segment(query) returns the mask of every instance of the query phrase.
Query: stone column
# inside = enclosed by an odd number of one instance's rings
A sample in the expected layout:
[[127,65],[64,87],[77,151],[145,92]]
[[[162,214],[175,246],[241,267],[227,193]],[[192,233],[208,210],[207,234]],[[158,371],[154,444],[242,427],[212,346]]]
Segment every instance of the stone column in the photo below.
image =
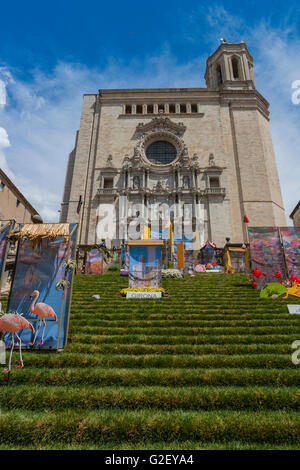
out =
[[177,170],[178,186],[178,188],[181,188],[182,187],[181,176],[180,168],[178,166]]
[[144,195],[143,201],[144,207],[144,215],[145,221],[148,221],[148,209],[147,204],[148,206],[148,200],[147,195]]
[[196,186],[195,181],[195,176],[193,168],[191,171],[191,183],[192,187],[195,187]]
[[195,187],[198,188],[198,172],[196,169],[194,175],[195,173]]
[[173,168],[173,189],[177,188],[176,187],[176,170],[177,169]]

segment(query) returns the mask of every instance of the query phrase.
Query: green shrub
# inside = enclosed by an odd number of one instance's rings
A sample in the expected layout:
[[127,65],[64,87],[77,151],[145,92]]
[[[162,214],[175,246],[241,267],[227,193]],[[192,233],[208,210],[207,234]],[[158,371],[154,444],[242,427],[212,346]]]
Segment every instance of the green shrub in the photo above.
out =
[[121,267],[119,264],[110,264],[108,267],[108,271],[115,272],[116,272],[120,271]]

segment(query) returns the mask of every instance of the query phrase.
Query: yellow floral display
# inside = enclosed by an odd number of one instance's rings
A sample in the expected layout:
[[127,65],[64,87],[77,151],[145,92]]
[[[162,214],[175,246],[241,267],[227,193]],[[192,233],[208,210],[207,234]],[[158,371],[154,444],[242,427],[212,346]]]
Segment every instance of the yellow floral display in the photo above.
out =
[[165,293],[165,289],[163,288],[156,288],[144,287],[142,288],[125,288],[120,291],[121,295],[123,295],[125,296],[128,291],[139,292],[162,292],[163,295]]

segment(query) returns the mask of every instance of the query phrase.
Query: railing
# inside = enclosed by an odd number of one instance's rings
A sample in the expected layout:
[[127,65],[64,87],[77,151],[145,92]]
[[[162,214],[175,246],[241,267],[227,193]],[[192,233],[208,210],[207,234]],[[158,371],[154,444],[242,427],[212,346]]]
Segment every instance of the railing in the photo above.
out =
[[204,191],[204,195],[220,195],[224,196],[225,194],[225,188],[206,188]]
[[[225,196],[226,191],[225,188],[206,188],[205,190],[201,190],[198,188],[182,188],[170,188],[167,192],[173,193],[179,191],[183,193],[183,194],[195,191],[200,194],[204,196],[214,195],[218,195]],[[118,191],[123,191],[116,188],[99,188],[97,191],[98,195],[113,195],[118,193]],[[141,192],[142,188],[138,189],[128,188],[124,191],[128,193]],[[154,187],[151,191],[149,188],[144,188],[145,193],[159,193],[160,191],[157,191]],[[162,191],[164,193],[166,191]]]
[[97,193],[100,194],[114,194],[118,191],[117,190],[116,188],[98,188],[98,189]]

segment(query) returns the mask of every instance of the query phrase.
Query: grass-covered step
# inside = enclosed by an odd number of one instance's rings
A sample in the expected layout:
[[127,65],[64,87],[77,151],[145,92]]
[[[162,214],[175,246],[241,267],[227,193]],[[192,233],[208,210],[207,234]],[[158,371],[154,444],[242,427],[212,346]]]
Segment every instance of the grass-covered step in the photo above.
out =
[[61,368],[64,367],[83,368],[88,366],[114,368],[112,367],[123,368],[164,368],[168,367],[181,368],[238,368],[242,367],[253,368],[289,368],[293,369],[298,368],[292,362],[290,354],[261,354],[217,355],[213,354],[201,355],[192,354],[170,355],[157,354],[139,355],[111,354],[98,354],[100,353],[88,354],[67,353],[61,354],[49,354],[29,352],[23,354],[23,359],[33,367]]
[[205,442],[228,442],[237,440],[243,443],[259,442],[266,444],[300,444],[300,413],[293,411],[233,411],[229,410],[217,411],[186,411],[182,410],[170,411],[161,410],[157,411],[147,409],[139,410],[113,410],[109,409],[89,411],[68,409],[60,412],[34,412],[23,410],[5,411],[0,415],[0,445],[33,445],[37,442],[45,445],[56,442],[71,444],[82,444],[90,442],[97,444],[108,442],[120,443],[124,441],[135,442],[151,440],[168,442],[177,441],[197,440]]
[[[81,385],[98,385],[99,387],[116,385],[129,386],[155,385],[172,386],[191,386],[200,385],[229,386],[233,385],[243,387],[250,385],[285,386],[300,386],[300,376],[299,369],[249,369],[245,368],[199,369],[154,368],[122,369],[114,369],[94,367],[78,368],[70,368],[64,367],[59,369],[41,368],[26,368],[22,369],[22,373],[14,374],[10,379],[10,383],[12,387],[23,384],[44,385],[62,385],[66,386]],[[0,385],[7,387],[7,378],[3,373],[0,377]]]
[[[110,335],[114,334],[121,335],[142,335],[165,335],[167,330],[170,335],[214,335],[218,334],[218,327],[185,327],[166,325],[163,327],[157,327],[154,325],[151,327],[140,327],[130,326],[122,328],[118,326],[114,327],[96,327],[88,326],[76,328],[72,325],[70,329],[70,335],[76,332],[92,335]],[[286,325],[285,327],[279,326],[254,327],[242,326],[221,327],[219,332],[223,335],[240,335],[253,334],[255,331],[255,335],[287,334],[298,334],[300,338],[300,322],[298,326]]]
[[295,333],[291,334],[265,335],[222,335],[194,335],[184,336],[179,334],[174,336],[170,335],[135,335],[131,334],[127,335],[108,335],[102,336],[98,335],[78,334],[73,334],[69,339],[69,344],[73,343],[90,344],[106,344],[110,343],[121,344],[131,344],[135,343],[144,344],[226,344],[230,345],[245,344],[284,344],[290,346],[293,341],[299,339],[299,335]]
[[251,354],[291,354],[291,344],[225,344],[221,345],[217,344],[206,344],[202,345],[196,344],[142,344],[137,343],[123,344],[118,344],[114,342],[98,344],[85,344],[81,342],[72,342],[67,347],[67,352],[78,353],[123,354],[143,355],[146,354],[197,354],[220,354],[224,355]]
[[[297,319],[290,318],[289,322],[285,319],[272,319],[260,320],[254,319],[216,320],[205,320],[201,319],[197,320],[192,320],[183,318],[177,319],[166,317],[163,319],[119,319],[115,320],[99,319],[90,319],[88,328],[94,328],[98,330],[98,328],[108,328],[112,327],[116,328],[120,327],[124,328],[126,327],[135,328],[139,327],[146,328],[169,328],[173,327],[188,328],[207,328],[242,327],[254,328],[263,327],[281,327],[285,328],[287,326],[291,327],[294,326],[300,328],[300,319],[296,318]],[[87,326],[85,321],[78,322],[74,321],[72,324],[72,331],[82,332],[86,331]]]
[[[128,409],[132,410],[148,408],[167,410],[217,410],[221,409],[240,410],[300,410],[300,392],[299,387],[260,387],[256,386],[244,387],[236,387],[232,386],[226,387],[204,386],[184,387],[156,386],[120,387],[100,387],[91,385],[66,387],[62,386],[50,387],[25,385],[7,389],[0,389],[1,412],[12,408],[32,410],[56,411],[67,409],[84,409],[89,410],[111,408]],[[235,399],[231,400],[233,395]]]
[[[103,320],[111,320],[115,321],[126,320],[166,320],[179,320],[220,321],[252,321],[257,320],[267,322],[270,320],[278,320],[285,323],[291,321],[291,316],[290,314],[278,313],[273,314],[264,313],[263,318],[261,314],[241,313],[236,313],[232,314],[226,313],[225,317],[223,312],[216,314],[211,312],[210,314],[201,312],[195,313],[182,313],[182,311],[177,312],[153,313],[131,313],[108,312],[103,313],[103,309],[98,307],[98,309],[94,308],[89,312],[81,313],[76,313],[72,312],[72,325],[76,326],[80,325],[85,326],[87,322],[91,325],[97,325]],[[292,319],[295,324],[300,321],[300,319]]]
[[86,441],[82,444],[70,444],[63,442],[57,442],[46,444],[40,444],[37,442],[33,445],[0,445],[0,450],[62,450],[124,450],[176,450],[174,451],[181,450],[298,450],[299,446],[296,444],[279,444],[269,443],[263,444],[259,442],[247,442],[247,443],[239,441],[221,442],[216,441],[212,442],[204,442],[197,440],[164,442],[166,441],[155,442],[147,440],[135,442],[125,441],[121,442],[109,441],[99,443],[89,442]]

